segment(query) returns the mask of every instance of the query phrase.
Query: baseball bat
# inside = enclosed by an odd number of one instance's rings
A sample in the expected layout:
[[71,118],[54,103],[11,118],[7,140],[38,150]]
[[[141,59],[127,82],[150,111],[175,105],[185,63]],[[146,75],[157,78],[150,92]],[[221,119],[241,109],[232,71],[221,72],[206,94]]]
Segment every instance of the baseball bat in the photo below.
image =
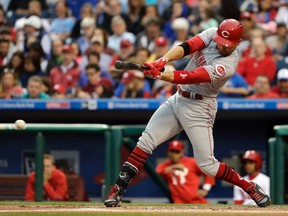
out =
[[130,62],[122,61],[117,60],[114,64],[114,66],[116,69],[131,70],[139,70],[141,71],[149,69],[149,67],[147,67],[147,66],[134,63]]

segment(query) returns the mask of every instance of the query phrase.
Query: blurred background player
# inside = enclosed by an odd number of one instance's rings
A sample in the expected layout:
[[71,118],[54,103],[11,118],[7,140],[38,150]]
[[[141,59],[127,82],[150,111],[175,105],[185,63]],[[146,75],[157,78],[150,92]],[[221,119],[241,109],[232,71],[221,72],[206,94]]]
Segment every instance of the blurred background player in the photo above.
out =
[[[184,203],[203,204],[207,204],[208,202],[205,198],[209,192],[212,186],[215,185],[215,178],[210,176],[205,175],[200,169],[196,163],[196,160],[193,158],[184,156],[184,147],[182,142],[177,140],[169,142],[168,151],[168,160],[164,162],[159,164],[156,168],[157,173],[160,174],[167,183],[170,190],[172,199],[174,203]],[[204,181],[203,189],[200,188],[201,176],[204,176],[205,180]]]
[[[44,159],[43,164],[44,168],[43,179],[43,189],[44,193],[43,198],[44,200],[57,201],[66,201],[68,198],[68,186],[65,174],[61,171],[55,167],[55,160],[53,156],[49,154],[44,154]],[[33,171],[30,175],[27,184],[25,194],[25,200],[30,201],[35,201],[35,172]]]
[[[257,151],[253,150],[247,150],[244,154],[242,158],[242,162],[244,166],[245,173],[247,174],[244,178],[244,179],[257,183],[263,190],[266,194],[270,195],[270,178],[266,175],[260,172],[261,171],[262,163],[262,159],[260,155]],[[237,186],[234,186],[234,203],[237,204],[252,205],[256,205],[256,204],[242,189]]]

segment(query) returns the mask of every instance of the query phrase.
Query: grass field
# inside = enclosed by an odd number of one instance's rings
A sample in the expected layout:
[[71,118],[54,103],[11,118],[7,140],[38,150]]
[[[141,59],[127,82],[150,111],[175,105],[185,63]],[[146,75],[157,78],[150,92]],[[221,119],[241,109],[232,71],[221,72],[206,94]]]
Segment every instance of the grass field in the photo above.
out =
[[174,215],[191,215],[196,216],[213,215],[234,216],[238,215],[269,216],[288,215],[288,206],[279,206],[273,205],[267,208],[260,208],[255,206],[215,205],[183,205],[161,204],[123,204],[123,206],[118,208],[106,208],[102,203],[84,202],[86,203],[64,202],[39,202],[35,203],[27,202],[0,202],[0,215],[11,216],[16,216],[23,215],[27,216],[31,215],[36,216],[47,216],[49,215],[72,216],[109,215],[142,216],[151,215],[155,216]]

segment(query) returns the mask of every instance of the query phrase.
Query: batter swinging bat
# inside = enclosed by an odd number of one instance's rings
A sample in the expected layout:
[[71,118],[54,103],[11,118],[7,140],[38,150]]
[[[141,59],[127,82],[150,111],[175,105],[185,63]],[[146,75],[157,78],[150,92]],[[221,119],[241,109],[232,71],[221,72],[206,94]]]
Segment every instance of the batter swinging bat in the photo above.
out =
[[132,70],[139,70],[141,71],[149,69],[149,67],[147,67],[147,66],[134,63],[130,62],[122,61],[117,60],[114,65],[115,68],[117,69]]

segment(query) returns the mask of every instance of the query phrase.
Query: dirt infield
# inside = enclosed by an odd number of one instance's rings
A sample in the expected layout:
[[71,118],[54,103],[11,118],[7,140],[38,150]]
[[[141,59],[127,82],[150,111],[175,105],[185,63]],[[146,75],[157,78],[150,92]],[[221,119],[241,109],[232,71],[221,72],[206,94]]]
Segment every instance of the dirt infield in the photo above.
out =
[[259,215],[263,216],[282,215],[288,215],[288,206],[271,206],[267,208],[260,208],[253,206],[217,205],[155,205],[156,204],[148,205],[123,205],[123,207],[117,208],[107,208],[100,204],[90,203],[89,205],[85,204],[71,204],[67,205],[54,203],[52,206],[47,203],[43,204],[23,204],[19,203],[17,204],[0,204],[0,215],[62,215],[111,215],[184,215],[231,215]]

